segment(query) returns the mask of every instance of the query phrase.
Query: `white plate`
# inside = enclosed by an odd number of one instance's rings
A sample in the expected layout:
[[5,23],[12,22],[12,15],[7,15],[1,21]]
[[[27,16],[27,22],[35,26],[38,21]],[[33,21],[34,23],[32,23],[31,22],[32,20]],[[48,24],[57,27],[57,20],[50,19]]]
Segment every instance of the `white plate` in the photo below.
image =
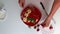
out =
[[0,12],[0,22],[5,20],[6,16],[6,11],[3,9],[1,9]]

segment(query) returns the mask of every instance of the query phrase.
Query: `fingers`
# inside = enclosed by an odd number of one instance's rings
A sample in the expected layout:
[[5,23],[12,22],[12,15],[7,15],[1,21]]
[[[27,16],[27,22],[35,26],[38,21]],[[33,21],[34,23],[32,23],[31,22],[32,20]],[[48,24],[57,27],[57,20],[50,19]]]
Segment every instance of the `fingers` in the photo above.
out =
[[50,21],[46,21],[41,24],[41,25],[44,29],[44,27],[48,27],[50,23]]
[[19,0],[18,2],[21,7],[24,7],[25,1],[26,0]]

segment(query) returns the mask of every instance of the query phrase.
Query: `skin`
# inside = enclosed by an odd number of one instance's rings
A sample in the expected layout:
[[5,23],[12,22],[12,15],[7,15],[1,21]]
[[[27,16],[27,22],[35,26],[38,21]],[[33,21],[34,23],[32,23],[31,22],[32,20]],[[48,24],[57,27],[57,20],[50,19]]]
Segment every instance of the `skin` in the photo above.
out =
[[[48,27],[52,18],[56,12],[57,10],[60,6],[60,0],[54,0],[54,2],[51,10],[50,13],[46,19],[41,25],[44,27]],[[23,7],[22,4],[25,3],[25,0],[20,0],[20,6]]]
[[60,6],[60,0],[54,0],[54,1],[51,11],[49,15],[46,19],[42,24],[43,27],[48,27],[53,16],[56,12],[57,10]]
[[21,7],[24,7],[25,0],[19,0],[18,2]]

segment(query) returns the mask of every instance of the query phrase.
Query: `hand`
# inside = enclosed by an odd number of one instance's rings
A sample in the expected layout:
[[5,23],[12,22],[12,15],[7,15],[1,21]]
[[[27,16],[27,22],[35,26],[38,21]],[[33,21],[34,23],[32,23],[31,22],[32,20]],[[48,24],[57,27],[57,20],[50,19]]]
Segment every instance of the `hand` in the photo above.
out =
[[41,25],[44,27],[48,27],[52,18],[56,11],[60,6],[60,0],[54,0],[54,2],[52,8],[52,9],[49,15],[46,19]]
[[26,0],[19,0],[18,2],[21,7],[24,7],[25,1]]
[[44,29],[44,27],[48,27],[50,23],[50,19],[49,21],[47,20],[45,20],[41,25]]

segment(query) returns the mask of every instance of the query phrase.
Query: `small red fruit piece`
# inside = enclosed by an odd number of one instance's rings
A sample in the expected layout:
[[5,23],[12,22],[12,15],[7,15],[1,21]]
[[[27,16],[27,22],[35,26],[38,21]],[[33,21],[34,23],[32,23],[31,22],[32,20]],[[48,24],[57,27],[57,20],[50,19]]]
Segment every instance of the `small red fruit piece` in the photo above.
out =
[[34,29],[36,29],[36,26],[34,26]]
[[53,29],[52,25],[51,27],[50,25],[49,29]]
[[39,29],[38,27],[37,31],[41,30]]
[[41,26],[39,25],[38,23],[37,27]]

